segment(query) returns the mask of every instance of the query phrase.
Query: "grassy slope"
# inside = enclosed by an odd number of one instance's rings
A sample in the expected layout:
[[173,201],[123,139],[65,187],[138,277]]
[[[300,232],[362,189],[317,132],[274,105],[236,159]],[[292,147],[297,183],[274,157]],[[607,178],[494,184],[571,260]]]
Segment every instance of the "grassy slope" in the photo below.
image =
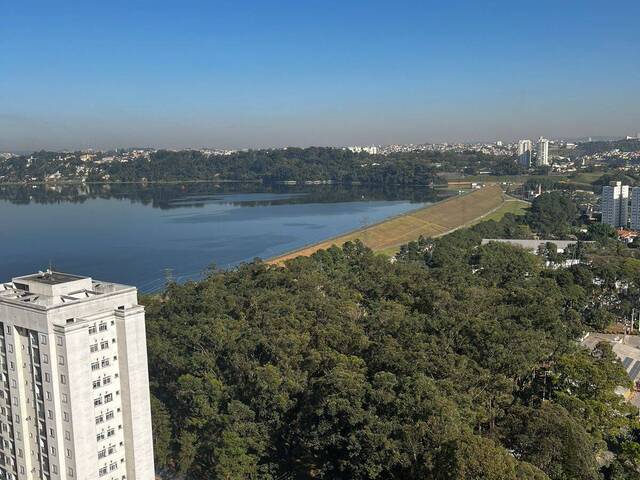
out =
[[469,224],[477,219],[482,218],[496,211],[503,205],[505,201],[501,188],[495,184],[465,195],[454,197],[432,205],[335,238],[312,245],[269,260],[268,263],[279,264],[288,259],[303,255],[308,256],[318,250],[328,248],[334,245],[341,245],[348,241],[359,239],[375,251],[386,253],[392,252],[401,245],[416,239],[420,236],[430,237],[439,236],[461,227]]
[[500,221],[506,213],[511,213],[519,216],[525,214],[530,205],[529,203],[521,200],[515,199],[507,198],[501,207],[492,213],[474,223],[477,223],[481,221],[487,221],[489,220]]

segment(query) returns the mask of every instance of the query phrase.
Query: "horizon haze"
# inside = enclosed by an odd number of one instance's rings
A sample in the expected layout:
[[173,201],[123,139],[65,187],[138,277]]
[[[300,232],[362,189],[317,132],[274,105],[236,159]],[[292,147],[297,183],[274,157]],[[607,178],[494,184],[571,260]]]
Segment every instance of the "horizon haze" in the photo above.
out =
[[635,21],[640,13],[640,3],[628,1],[616,2],[616,8],[602,8],[600,1],[538,2],[535,9],[500,0],[479,5],[472,1],[438,2],[290,2],[134,2],[116,1],[101,5],[39,2],[6,5],[0,20],[0,151],[103,149],[141,145],[157,148],[259,148],[264,147],[512,140],[519,138],[564,138],[635,135],[640,129],[640,66]]

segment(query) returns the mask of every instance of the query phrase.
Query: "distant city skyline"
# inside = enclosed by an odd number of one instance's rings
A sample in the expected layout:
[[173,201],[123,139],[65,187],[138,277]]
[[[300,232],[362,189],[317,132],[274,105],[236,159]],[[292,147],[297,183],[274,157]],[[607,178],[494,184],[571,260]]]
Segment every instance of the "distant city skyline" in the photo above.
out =
[[[607,9],[598,1],[539,2],[534,6],[505,1],[479,2],[357,1],[291,2],[208,2],[144,1],[134,3],[116,0],[107,4],[67,2],[11,2],[0,17],[0,151],[21,151],[142,146],[160,148],[252,148],[319,145],[323,146],[510,141],[526,138],[624,137],[640,131],[640,63],[636,60],[637,41],[635,20],[640,12],[639,2],[622,1]],[[549,12],[540,22],[539,11]]]

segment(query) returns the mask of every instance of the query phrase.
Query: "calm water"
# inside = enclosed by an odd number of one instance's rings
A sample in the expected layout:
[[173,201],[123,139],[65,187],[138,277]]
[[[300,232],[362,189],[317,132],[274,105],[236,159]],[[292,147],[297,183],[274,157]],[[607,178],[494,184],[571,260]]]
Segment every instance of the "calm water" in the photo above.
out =
[[438,200],[433,191],[417,190],[376,190],[360,188],[320,187],[296,188],[235,185],[187,184],[158,186],[69,186],[53,190],[42,187],[0,187],[0,280],[44,269],[51,263],[56,269],[91,276],[95,278],[136,285],[145,292],[161,288],[169,268],[174,278],[180,281],[199,277],[210,264],[227,268],[258,257],[267,258],[400,214]]

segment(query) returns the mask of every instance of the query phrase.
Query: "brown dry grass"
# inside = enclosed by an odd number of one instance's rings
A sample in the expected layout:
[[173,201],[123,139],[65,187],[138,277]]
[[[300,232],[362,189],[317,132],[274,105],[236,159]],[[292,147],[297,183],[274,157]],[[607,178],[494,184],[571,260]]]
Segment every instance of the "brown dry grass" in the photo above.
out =
[[416,239],[420,236],[429,237],[439,236],[464,226],[491,213],[503,205],[504,199],[501,188],[495,184],[464,195],[453,197],[418,210],[404,214],[353,232],[312,245],[266,261],[272,264],[281,264],[289,259],[301,256],[308,256],[319,250],[328,248],[334,245],[340,246],[348,241],[359,239],[374,251],[388,251]]

